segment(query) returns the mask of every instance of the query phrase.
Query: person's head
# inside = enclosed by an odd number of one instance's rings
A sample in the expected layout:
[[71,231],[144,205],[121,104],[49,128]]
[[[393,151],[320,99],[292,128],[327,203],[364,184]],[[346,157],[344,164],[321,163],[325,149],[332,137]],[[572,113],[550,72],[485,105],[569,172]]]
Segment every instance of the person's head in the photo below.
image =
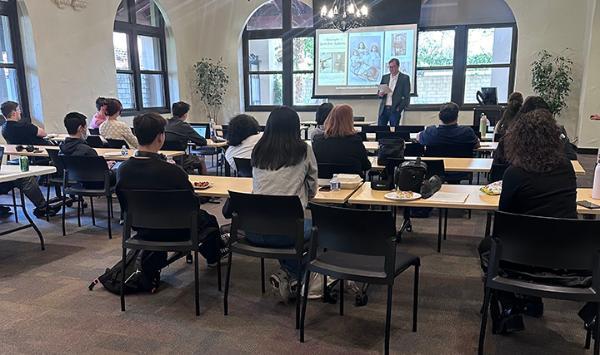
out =
[[360,42],[358,48],[361,49],[366,49],[366,46],[364,42]]
[[18,103],[13,101],[6,101],[0,106],[0,110],[3,116],[8,120],[18,121],[21,117],[21,111]]
[[140,150],[145,150],[153,152],[158,152],[163,146],[165,139],[165,131],[166,121],[160,114],[153,112],[141,114],[134,118],[133,123],[134,131],[140,146]]
[[319,126],[323,126],[332,109],[334,108],[334,105],[330,103],[324,103],[319,106],[319,107],[316,112],[316,124]]
[[456,124],[458,120],[459,108],[457,104],[452,102],[449,102],[441,106],[439,114],[439,118],[442,123],[447,125],[452,124]]
[[524,100],[522,93],[518,92],[514,92],[509,95],[507,109],[509,109],[516,112],[517,111],[522,107]]
[[517,114],[521,108],[523,104],[523,95],[519,92],[514,92],[509,96],[507,105],[505,110],[500,121],[497,123],[498,127],[497,133],[501,134],[505,134],[512,124],[517,118]]
[[545,109],[538,109],[524,114],[521,118],[513,123],[510,130],[503,136],[506,155],[511,165],[522,169],[528,172],[539,173],[544,173],[552,170],[566,158],[564,154],[564,142],[560,139],[561,131],[559,127],[556,123],[551,112]]
[[251,160],[252,166],[260,169],[275,170],[285,167],[297,165],[306,158],[307,150],[307,145],[300,137],[300,120],[297,112],[288,107],[283,106],[274,109],[269,116],[263,135],[254,148],[252,154]]
[[549,110],[549,106],[546,101],[542,98],[538,96],[530,96],[525,99],[519,112],[521,114],[527,114],[525,113],[531,112],[538,109],[544,109]]
[[110,98],[105,100],[105,107],[106,105],[105,112],[106,114],[109,118],[113,119],[117,118],[121,113],[122,109],[122,105],[120,101],[114,98]]
[[98,97],[96,100],[95,104],[97,109],[97,111],[101,111],[104,107],[106,105],[106,101],[107,99],[103,97]]
[[182,120],[186,120],[187,119],[187,115],[190,109],[190,105],[187,103],[183,102],[179,102],[173,103],[172,108],[172,113],[174,118],[178,118]]
[[77,112],[70,112],[65,116],[64,121],[64,125],[67,130],[68,134],[73,137],[83,139],[87,136],[87,131],[86,116],[81,113]]
[[371,48],[371,52],[379,52],[379,47],[375,44],[373,44]]
[[343,137],[352,135],[356,133],[354,129],[353,114],[353,110],[351,106],[347,105],[336,105],[330,113],[329,117],[325,123],[325,137]]
[[258,134],[259,130],[259,124],[256,119],[252,116],[245,114],[239,114],[234,117],[229,121],[228,134],[228,142],[229,146],[237,146],[241,144],[245,139],[253,135]]
[[396,75],[399,73],[400,62],[399,61],[397,58],[393,58],[388,62],[389,70],[390,74],[395,76]]

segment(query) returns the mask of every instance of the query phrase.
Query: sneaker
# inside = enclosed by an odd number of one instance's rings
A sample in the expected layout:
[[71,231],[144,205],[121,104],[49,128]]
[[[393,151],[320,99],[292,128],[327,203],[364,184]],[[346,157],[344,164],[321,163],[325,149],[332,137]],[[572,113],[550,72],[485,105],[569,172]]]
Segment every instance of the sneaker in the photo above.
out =
[[0,206],[0,218],[4,218],[8,217],[12,214],[13,214],[10,208],[5,206]]
[[284,302],[288,302],[290,295],[289,276],[285,271],[280,269],[275,273],[270,276],[269,280],[272,287],[279,295]]
[[55,206],[47,205],[46,207],[40,208],[35,208],[33,211],[34,216],[38,218],[42,218],[55,216],[57,213],[61,208],[60,206]]
[[[220,253],[221,263],[227,263],[228,259],[229,252],[229,248],[225,246],[225,247],[220,248]],[[218,262],[215,262],[211,263],[207,263],[207,267],[210,269],[213,269],[217,267],[218,266]]]

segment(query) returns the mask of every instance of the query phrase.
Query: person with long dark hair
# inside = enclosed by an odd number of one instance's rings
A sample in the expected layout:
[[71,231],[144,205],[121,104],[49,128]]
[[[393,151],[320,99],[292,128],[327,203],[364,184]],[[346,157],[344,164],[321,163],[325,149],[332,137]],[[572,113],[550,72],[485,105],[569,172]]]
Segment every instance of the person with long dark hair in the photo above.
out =
[[229,124],[227,137],[228,139],[228,147],[225,153],[225,158],[233,170],[236,170],[234,158],[251,159],[253,149],[263,134],[259,132],[259,123],[254,117],[246,114],[240,114],[230,119]]
[[[577,186],[575,173],[572,165],[564,153],[564,141],[561,137],[561,131],[550,112],[545,109],[538,109],[524,114],[514,122],[504,137],[506,156],[510,165],[504,174],[499,206],[500,211],[537,216],[561,218],[577,218],[576,204]],[[508,333],[524,329],[522,313],[537,317],[543,314],[543,304],[540,298],[519,296],[506,292],[498,292],[493,300],[492,315],[494,333]],[[503,271],[521,278],[545,282],[551,277],[554,283],[565,285],[584,284],[589,281],[589,275],[578,275],[572,271],[564,270],[552,270],[526,267],[522,265],[505,263],[500,265]],[[486,272],[491,248],[491,238],[487,237],[478,245],[482,269]]]
[[509,97],[507,106],[500,120],[496,123],[494,133],[497,134],[504,135],[512,123],[513,123],[518,112],[521,108],[524,100],[523,95],[519,92],[513,92]]
[[[300,120],[297,112],[288,107],[280,107],[273,110],[269,116],[263,135],[254,148],[252,155],[251,162],[253,169],[253,194],[298,196],[305,209],[309,199],[315,196],[318,188],[317,163],[312,148],[300,138]],[[289,296],[295,294],[294,288],[300,286],[296,276],[302,267],[294,260],[280,260],[281,270],[270,276],[270,283],[279,293],[286,302]],[[246,238],[250,243],[260,246],[285,248],[295,246],[295,240],[280,236],[267,236],[246,234]],[[309,237],[312,224],[310,220],[305,219],[305,239]]]
[[316,112],[315,118],[316,120],[316,126],[310,133],[310,139],[313,140],[315,136],[322,135],[324,132],[324,128],[325,122],[334,106],[333,104],[329,103],[324,103],[319,106]]

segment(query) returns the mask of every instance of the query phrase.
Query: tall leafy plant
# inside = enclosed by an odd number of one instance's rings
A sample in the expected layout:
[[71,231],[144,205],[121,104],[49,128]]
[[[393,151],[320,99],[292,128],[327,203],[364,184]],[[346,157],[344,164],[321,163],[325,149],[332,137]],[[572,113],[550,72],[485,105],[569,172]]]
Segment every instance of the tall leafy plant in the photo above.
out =
[[230,78],[227,73],[227,69],[222,63],[222,59],[215,61],[209,58],[203,58],[194,65],[195,77],[195,92],[199,95],[209,119],[213,119],[216,123],[218,119],[218,114],[223,104],[224,98],[227,92],[227,88]]
[[573,62],[570,58],[560,55],[555,55],[545,50],[538,53],[538,58],[531,64],[532,76],[532,86],[536,94],[542,97],[548,104],[552,113],[558,116],[567,106],[567,99],[570,93],[571,85],[573,81],[572,72]]

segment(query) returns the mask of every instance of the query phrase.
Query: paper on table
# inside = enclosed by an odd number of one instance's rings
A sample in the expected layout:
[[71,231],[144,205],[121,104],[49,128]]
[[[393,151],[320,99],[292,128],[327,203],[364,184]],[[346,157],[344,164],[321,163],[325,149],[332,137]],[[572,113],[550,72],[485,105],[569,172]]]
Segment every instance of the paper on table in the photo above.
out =
[[388,85],[386,84],[382,84],[380,85],[379,86],[379,92],[384,94],[388,94],[392,92],[392,91]]
[[438,191],[431,197],[426,201],[428,201],[448,203],[465,203],[466,199],[468,198],[469,194],[465,193],[451,193]]

